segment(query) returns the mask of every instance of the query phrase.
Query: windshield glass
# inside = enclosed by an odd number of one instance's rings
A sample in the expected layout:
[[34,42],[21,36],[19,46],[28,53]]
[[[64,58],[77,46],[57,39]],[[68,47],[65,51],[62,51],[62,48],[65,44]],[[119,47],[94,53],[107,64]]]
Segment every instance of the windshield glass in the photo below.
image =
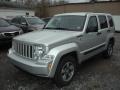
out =
[[87,16],[83,16],[71,15],[67,15],[63,16],[56,16],[51,19],[50,22],[49,21],[45,28],[46,29],[52,29],[50,30],[54,29],[63,30],[78,31],[82,31],[83,29],[86,17]]
[[44,21],[40,20],[42,19],[36,18],[27,18],[28,23],[32,25],[41,24],[45,24]]
[[0,27],[6,27],[10,25],[8,22],[3,19],[0,19]]

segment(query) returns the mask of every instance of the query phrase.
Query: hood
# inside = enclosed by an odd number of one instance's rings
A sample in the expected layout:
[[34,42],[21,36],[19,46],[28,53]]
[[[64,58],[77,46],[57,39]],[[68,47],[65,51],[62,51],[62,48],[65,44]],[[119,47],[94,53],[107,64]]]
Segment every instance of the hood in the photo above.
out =
[[36,31],[21,35],[14,38],[15,39],[22,41],[24,40],[26,42],[32,42],[38,44],[45,44],[47,46],[58,42],[62,42],[61,41],[69,39],[75,36],[77,35],[75,34],[79,35],[80,33],[73,31],[64,31],[60,30],[62,31],[58,30],[45,30],[41,31]]
[[0,27],[0,32],[10,32],[15,31],[19,31],[19,28],[15,26],[11,25],[10,26],[4,27]]

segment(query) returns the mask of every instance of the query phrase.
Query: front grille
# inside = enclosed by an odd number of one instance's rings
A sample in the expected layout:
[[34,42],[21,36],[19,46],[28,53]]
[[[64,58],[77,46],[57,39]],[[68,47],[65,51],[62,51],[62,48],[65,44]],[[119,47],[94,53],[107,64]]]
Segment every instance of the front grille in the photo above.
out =
[[13,43],[13,47],[15,51],[15,53],[21,56],[29,59],[33,59],[33,52],[34,48],[33,45],[32,45],[25,43],[17,41],[14,41]]
[[16,36],[19,35],[19,32],[5,32],[4,35],[8,37]]

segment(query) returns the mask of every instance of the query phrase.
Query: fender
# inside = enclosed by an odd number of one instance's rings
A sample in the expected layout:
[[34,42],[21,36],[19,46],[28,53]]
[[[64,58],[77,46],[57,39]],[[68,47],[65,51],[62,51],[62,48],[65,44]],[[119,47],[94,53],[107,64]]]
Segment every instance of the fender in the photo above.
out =
[[[77,53],[79,53],[77,44],[75,43],[69,43],[67,44],[66,44],[56,47],[49,51],[48,55],[53,55],[54,57],[54,61],[53,59],[52,65],[53,65],[50,73],[49,74],[50,77],[54,77],[56,69],[58,65],[58,63],[59,63],[62,56],[71,52],[76,51],[77,51]],[[78,55],[78,54],[77,54],[77,55]]]
[[114,35],[114,33],[112,33],[109,35],[108,36],[106,40],[107,43],[106,44],[105,48],[107,48],[108,44],[111,38],[112,39],[113,38],[115,44],[115,37],[113,37]]

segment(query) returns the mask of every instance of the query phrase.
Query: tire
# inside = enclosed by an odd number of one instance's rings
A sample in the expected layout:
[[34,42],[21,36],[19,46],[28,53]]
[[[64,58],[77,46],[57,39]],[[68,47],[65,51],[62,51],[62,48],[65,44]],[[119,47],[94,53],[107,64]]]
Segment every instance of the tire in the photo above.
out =
[[113,54],[113,43],[111,42],[110,41],[107,47],[107,51],[106,49],[103,54],[104,58],[110,58]]
[[76,70],[76,61],[74,57],[70,55],[66,55],[68,56],[64,56],[60,61],[57,67],[56,72],[54,77],[54,81],[56,85],[56,86],[61,87],[62,87],[69,84],[73,78],[75,74]]

